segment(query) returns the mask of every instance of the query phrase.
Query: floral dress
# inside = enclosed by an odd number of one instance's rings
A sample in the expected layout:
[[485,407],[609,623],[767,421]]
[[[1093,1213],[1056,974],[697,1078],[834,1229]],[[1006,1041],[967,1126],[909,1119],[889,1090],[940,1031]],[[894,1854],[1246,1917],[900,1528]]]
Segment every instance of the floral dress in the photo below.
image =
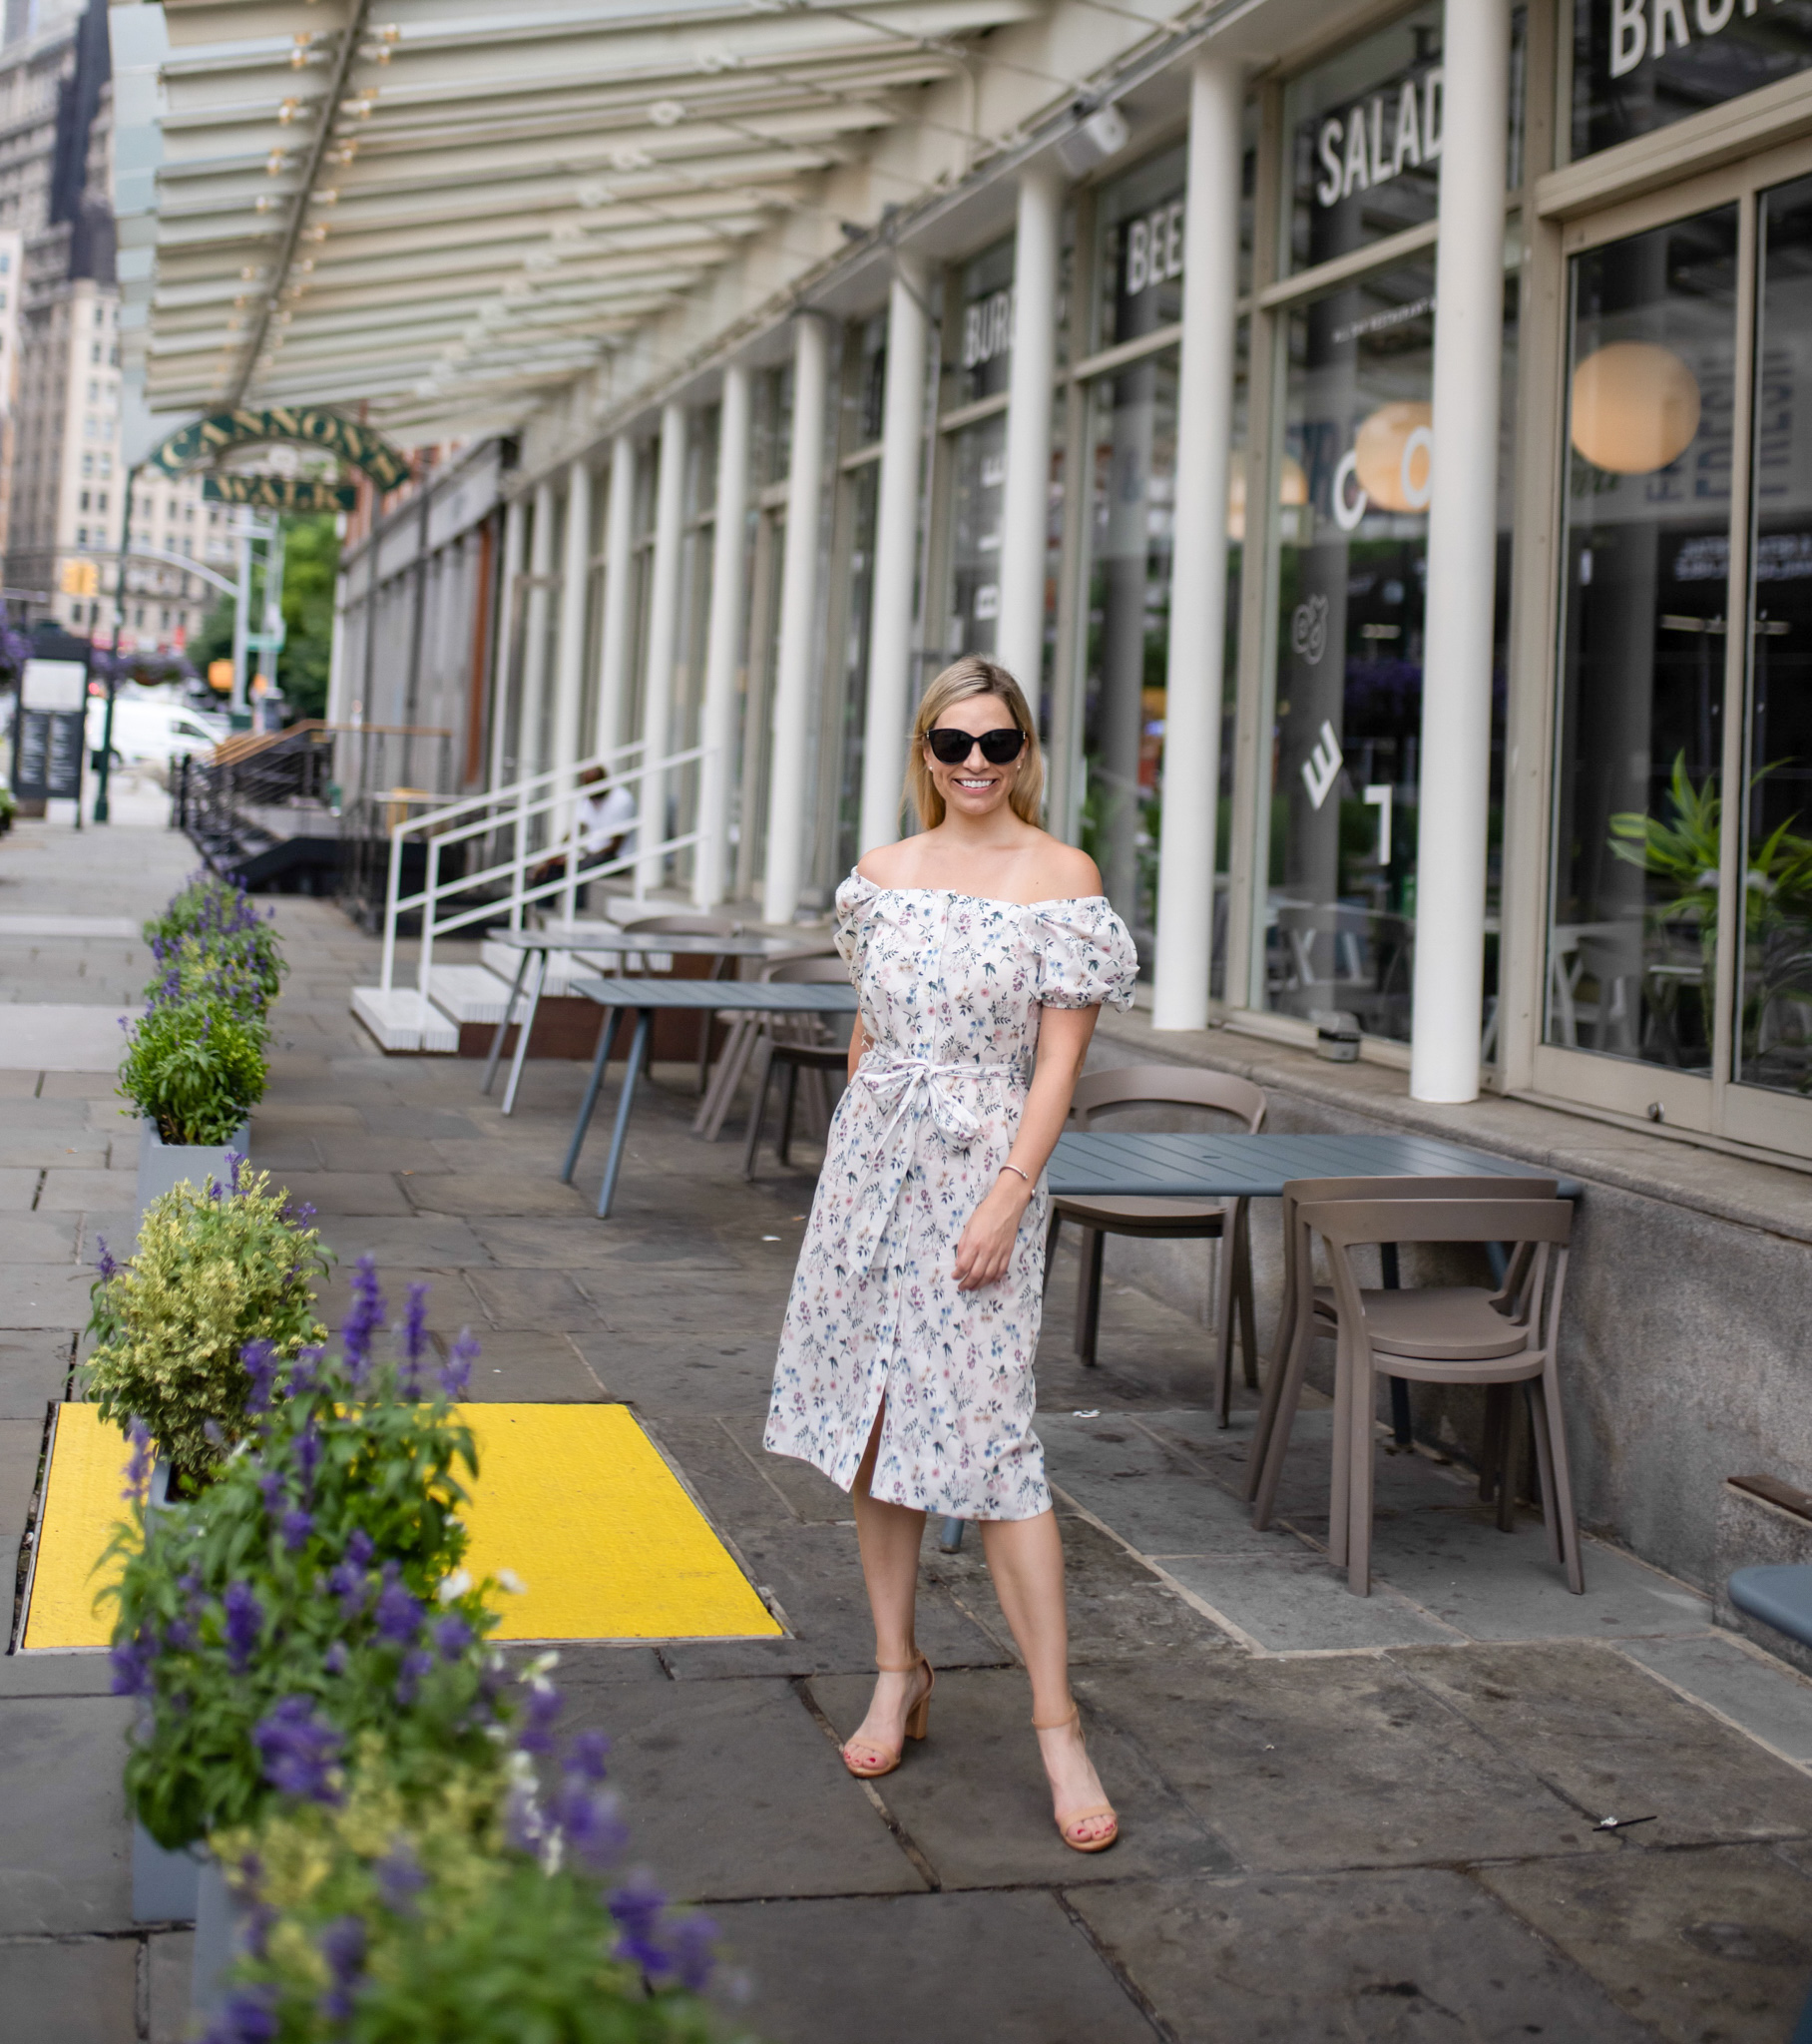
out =
[[849,1491],[883,1399],[886,1413],[870,1494],[884,1501],[966,1519],[1022,1519],[1051,1507],[1034,1420],[1033,1360],[1041,1327],[1047,1194],[1042,1178],[1023,1216],[1010,1268],[996,1282],[963,1292],[952,1274],[961,1231],[996,1180],[1019,1126],[1034,1065],[1041,1007],[1130,1006],[1137,962],[1129,932],[1103,896],[1018,904],[930,889],[882,889],[853,872],[837,892],[837,947],[852,969],[869,1046],[837,1109],[781,1335],[764,1444],[771,1451],[808,1460]]

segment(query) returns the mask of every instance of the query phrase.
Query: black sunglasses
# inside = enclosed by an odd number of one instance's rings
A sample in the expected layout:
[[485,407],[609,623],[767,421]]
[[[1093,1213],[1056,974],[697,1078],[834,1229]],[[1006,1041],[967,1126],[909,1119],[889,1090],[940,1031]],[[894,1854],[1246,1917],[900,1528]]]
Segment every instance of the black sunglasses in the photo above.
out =
[[1008,764],[1020,756],[1026,746],[1026,736],[1018,727],[1007,727],[976,735],[954,728],[934,728],[927,732],[926,741],[935,759],[945,766],[957,766],[966,763],[972,749],[978,746],[986,763],[999,766]]

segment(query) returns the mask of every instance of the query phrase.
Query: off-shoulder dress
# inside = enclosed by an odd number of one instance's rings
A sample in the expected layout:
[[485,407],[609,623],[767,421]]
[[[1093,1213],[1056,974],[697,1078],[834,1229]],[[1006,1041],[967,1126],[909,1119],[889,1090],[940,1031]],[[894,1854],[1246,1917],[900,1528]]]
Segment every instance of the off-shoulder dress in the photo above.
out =
[[836,894],[838,948],[852,971],[869,1046],[837,1109],[782,1329],[764,1444],[770,1451],[810,1461],[848,1491],[884,1399],[886,1416],[870,1494],[885,1501],[967,1519],[1032,1518],[1051,1506],[1035,1419],[1033,1365],[1041,1321],[1047,1194],[1042,1178],[1023,1217],[1010,1269],[998,1281],[968,1292],[957,1288],[952,1267],[962,1229],[995,1182],[1016,1134],[1034,1066],[1042,1007],[1130,1006],[1137,962],[1129,932],[1103,896],[1019,904],[939,890],[880,888],[853,871]]

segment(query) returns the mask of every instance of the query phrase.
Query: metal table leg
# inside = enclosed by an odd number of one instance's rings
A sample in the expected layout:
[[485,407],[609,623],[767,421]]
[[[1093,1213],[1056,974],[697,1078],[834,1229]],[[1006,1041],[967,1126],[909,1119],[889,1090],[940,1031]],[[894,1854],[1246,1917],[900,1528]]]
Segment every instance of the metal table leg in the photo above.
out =
[[485,1068],[481,1093],[487,1097],[491,1092],[500,1061],[503,1047],[532,954],[525,948],[519,955],[519,961],[506,1004],[505,1014],[496,1030]]
[[598,1218],[609,1218],[626,1140],[635,1090],[646,1061],[654,1019],[654,1009],[638,1009],[638,1019],[622,1083],[611,1149],[597,1207]]
[[599,1040],[587,1086],[561,1176],[563,1182],[571,1183],[602,1085],[617,1035],[623,1011],[615,1006],[607,1009],[601,1020]]
[[527,1010],[519,1028],[519,1038],[514,1054],[501,1112],[506,1117],[512,1114],[547,972],[548,952],[539,949],[534,955],[535,965]]

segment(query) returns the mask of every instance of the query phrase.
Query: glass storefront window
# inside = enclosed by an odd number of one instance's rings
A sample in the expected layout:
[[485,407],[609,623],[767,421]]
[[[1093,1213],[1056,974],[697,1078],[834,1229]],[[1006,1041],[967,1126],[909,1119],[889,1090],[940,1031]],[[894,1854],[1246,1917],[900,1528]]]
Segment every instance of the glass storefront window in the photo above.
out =
[[1574,0],[1573,155],[1580,158],[1663,127],[1812,67],[1812,9],[1799,0]]
[[1112,347],[1181,320],[1183,254],[1187,155],[1185,144],[1165,151],[1104,188],[1098,199],[1096,215],[1096,347]]
[[[1432,0],[1297,78],[1287,88],[1284,119],[1293,196],[1284,216],[1287,267],[1296,273],[1436,218],[1445,113],[1441,0]],[[1519,5],[1512,14],[1512,85],[1507,153],[1507,187],[1520,183],[1525,11]]]
[[1731,205],[1585,253],[1573,260],[1566,514],[1562,550],[1561,700],[1555,811],[1556,847],[1545,1006],[1546,1042],[1708,1074],[1713,1026],[1725,653],[1730,612],[1728,573],[1738,221]]
[[1741,1083],[1812,1096],[1812,423],[1798,397],[1812,377],[1812,178],[1762,194],[1759,237],[1760,290],[1757,325],[1753,519],[1742,872],[1744,880],[1735,1075]]
[[957,289],[958,307],[952,335],[953,355],[948,365],[952,404],[960,406],[1007,391],[1010,379],[1014,312],[1014,243],[1010,237],[969,261],[962,269]]
[[945,625],[945,653],[951,660],[963,653],[994,654],[1000,603],[999,569],[1003,526],[1007,416],[1003,410],[949,437],[948,454],[951,465],[950,611]]

